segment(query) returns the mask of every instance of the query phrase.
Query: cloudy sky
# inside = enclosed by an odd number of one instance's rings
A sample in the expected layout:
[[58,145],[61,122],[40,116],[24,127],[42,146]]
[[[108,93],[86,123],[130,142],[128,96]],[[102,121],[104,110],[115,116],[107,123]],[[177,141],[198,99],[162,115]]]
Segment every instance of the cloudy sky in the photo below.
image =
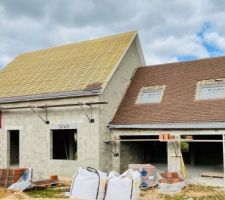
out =
[[225,0],[0,0],[0,67],[4,67],[9,62],[17,55],[21,53],[68,43],[91,39],[107,35],[134,30],[138,30],[142,46],[147,64],[161,63],[224,55],[225,55]]

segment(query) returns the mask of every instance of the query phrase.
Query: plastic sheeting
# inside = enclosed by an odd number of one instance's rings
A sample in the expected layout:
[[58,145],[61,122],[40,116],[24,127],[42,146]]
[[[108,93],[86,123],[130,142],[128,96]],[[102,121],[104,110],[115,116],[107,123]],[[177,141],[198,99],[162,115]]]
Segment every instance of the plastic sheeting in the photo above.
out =
[[33,172],[32,168],[28,168],[17,182],[13,184],[9,187],[8,186],[8,190],[15,190],[24,191],[26,189],[30,188],[32,185],[32,180]]
[[140,188],[142,189],[146,189],[151,187],[155,187],[158,183],[157,171],[155,167],[153,165],[147,164],[129,164],[129,169],[131,169],[139,171],[141,175],[141,181]]
[[179,192],[185,187],[186,187],[186,184],[183,180],[182,182],[174,183],[170,184],[172,183],[159,183],[159,189],[160,193],[171,194],[173,194]]

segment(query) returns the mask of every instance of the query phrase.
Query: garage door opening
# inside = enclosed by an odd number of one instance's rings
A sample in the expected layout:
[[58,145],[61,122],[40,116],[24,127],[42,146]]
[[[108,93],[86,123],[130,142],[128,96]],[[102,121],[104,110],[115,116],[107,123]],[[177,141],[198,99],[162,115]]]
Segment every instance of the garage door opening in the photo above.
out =
[[121,139],[120,150],[120,171],[122,172],[126,170],[127,170],[129,164],[151,164],[157,166],[155,167],[163,168],[167,169],[167,143],[158,141],[158,136],[121,136],[120,139]]
[[65,160],[76,160],[77,158],[77,130],[69,129],[65,129],[61,130],[52,130],[51,139],[52,146],[51,151],[51,157],[52,159]]
[[10,167],[19,166],[20,149],[19,146],[19,130],[12,130],[8,131],[9,135],[8,134],[9,142],[9,161]]
[[[187,168],[188,174],[190,178],[199,182],[201,182],[209,184],[209,183],[214,186],[219,186],[223,184],[223,150],[222,135],[193,135],[192,137],[194,142],[187,142],[181,143],[182,149],[182,154]],[[211,179],[213,175],[215,175],[219,177]]]

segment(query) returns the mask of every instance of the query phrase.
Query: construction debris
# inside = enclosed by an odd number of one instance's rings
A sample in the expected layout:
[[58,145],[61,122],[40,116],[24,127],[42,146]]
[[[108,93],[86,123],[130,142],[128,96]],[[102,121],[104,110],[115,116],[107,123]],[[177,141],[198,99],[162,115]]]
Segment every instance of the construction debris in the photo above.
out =
[[8,168],[4,168],[6,169],[0,169],[0,187],[7,188],[18,181],[27,169],[28,168],[12,168],[14,169]]
[[140,188],[142,189],[146,189],[148,188],[157,186],[158,182],[157,173],[156,169],[153,165],[147,164],[129,164],[129,169],[132,169],[140,172],[141,181]]
[[63,185],[62,181],[58,180],[46,179],[44,180],[36,181],[32,183],[32,187],[36,189],[44,189],[52,187],[61,186]]
[[202,172],[201,175],[201,177],[205,177],[216,178],[223,178],[224,176],[224,174],[223,173],[213,172]]
[[33,172],[32,168],[28,168],[30,169],[26,169],[20,178],[17,182],[13,184],[8,187],[8,190],[16,190],[23,191],[27,189],[31,188],[32,184],[32,180]]

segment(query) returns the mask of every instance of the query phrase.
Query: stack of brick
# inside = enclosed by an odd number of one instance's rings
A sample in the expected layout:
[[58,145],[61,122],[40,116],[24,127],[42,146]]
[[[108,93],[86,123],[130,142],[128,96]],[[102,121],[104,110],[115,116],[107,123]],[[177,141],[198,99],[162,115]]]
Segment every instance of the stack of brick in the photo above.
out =
[[147,164],[129,164],[129,169],[132,169],[140,172],[141,178],[141,183],[140,188],[142,189],[146,189],[151,187],[155,187],[158,183],[157,173],[156,169],[153,165]]
[[166,172],[159,174],[163,177],[158,181],[161,183],[162,183],[172,184],[181,182],[185,181],[181,178],[179,176],[176,172]]
[[11,169],[0,169],[0,187],[8,188],[8,187],[14,183],[16,183],[21,177],[27,169],[25,168],[15,168]]
[[166,134],[165,132],[165,134],[161,134],[159,135],[159,139],[160,141],[164,141],[165,139],[165,141],[170,140],[175,140],[175,135]]

